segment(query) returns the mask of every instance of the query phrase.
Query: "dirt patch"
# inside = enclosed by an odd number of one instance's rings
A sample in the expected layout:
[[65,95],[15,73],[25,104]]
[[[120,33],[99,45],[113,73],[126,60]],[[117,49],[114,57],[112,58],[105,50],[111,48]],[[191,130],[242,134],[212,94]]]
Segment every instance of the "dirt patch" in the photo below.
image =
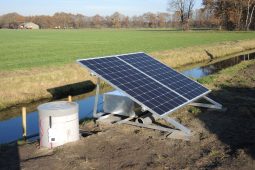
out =
[[[175,140],[167,138],[167,134],[162,132],[139,128],[127,125],[120,125],[105,129],[101,132],[84,138],[77,142],[68,144],[51,150],[38,150],[38,143],[22,146],[17,149],[12,149],[18,146],[9,147],[5,153],[15,155],[19,155],[10,160],[6,161],[7,157],[1,154],[1,167],[7,168],[7,167],[27,169],[100,169],[212,169],[217,167],[226,168],[245,168],[249,169],[253,166],[254,160],[245,150],[240,149],[232,155],[231,147],[218,139],[217,136],[206,129],[201,121],[190,116],[192,129],[199,131],[200,135],[200,142],[188,142],[180,140]],[[92,128],[89,124],[87,128]],[[16,161],[16,164],[11,163]]]

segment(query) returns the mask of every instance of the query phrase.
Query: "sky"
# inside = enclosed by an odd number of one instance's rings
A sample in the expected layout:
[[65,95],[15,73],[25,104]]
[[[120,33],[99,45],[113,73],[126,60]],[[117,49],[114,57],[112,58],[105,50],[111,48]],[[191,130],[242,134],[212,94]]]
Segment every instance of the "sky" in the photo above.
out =
[[[29,15],[52,15],[56,12],[66,12],[75,14],[79,13],[88,16],[92,16],[98,14],[105,16],[113,14],[116,11],[129,16],[138,15],[148,12],[167,12],[167,5],[169,0],[0,0],[0,15],[12,12],[16,12],[22,15],[28,16]],[[195,3],[195,8],[200,8],[202,0],[195,0],[196,4]]]

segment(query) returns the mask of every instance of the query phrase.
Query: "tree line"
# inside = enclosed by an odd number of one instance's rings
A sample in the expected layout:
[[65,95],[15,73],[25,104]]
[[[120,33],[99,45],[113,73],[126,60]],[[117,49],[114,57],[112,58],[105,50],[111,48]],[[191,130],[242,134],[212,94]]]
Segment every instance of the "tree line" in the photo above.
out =
[[51,16],[47,15],[27,16],[23,16],[17,13],[11,13],[0,16],[0,28],[9,28],[16,29],[21,23],[28,22],[32,22],[39,25],[43,29],[54,28],[58,29],[71,28],[176,28],[186,30],[193,28],[223,29],[230,30],[255,30],[255,0],[203,0],[201,9],[194,9],[195,0],[169,0],[168,9],[169,12],[159,13],[154,13],[148,12],[144,14],[130,17],[117,12],[114,13],[108,16],[102,16],[98,14],[94,16],[87,16],[80,14],[74,14],[62,12],[58,12]]
[[254,30],[255,28],[255,23],[254,25],[255,19],[254,15],[255,11],[255,0],[203,0],[204,10],[207,10],[211,15],[212,13],[212,17],[208,18],[208,19],[212,20],[219,25],[219,27],[224,29],[231,30],[250,30],[250,29]]
[[[217,27],[218,29],[233,30],[246,30],[255,29],[255,0],[203,0],[202,3],[203,7],[197,10],[193,10],[195,4],[195,0],[169,0],[169,10],[176,13],[179,17],[180,24],[184,30],[189,29],[192,20],[200,23],[195,23],[195,25],[211,27]],[[193,25],[194,27],[194,22]]]
[[[118,12],[116,12],[109,16],[103,16],[99,15],[91,16],[87,16],[80,14],[75,14],[60,12],[55,14],[52,16],[47,15],[29,16],[23,16],[17,13],[10,13],[0,16],[0,28],[5,28],[16,29],[21,23],[28,22],[32,22],[39,25],[41,29],[56,28],[62,28],[60,29],[67,28],[181,28],[181,23],[179,20],[179,12],[169,13],[153,13],[149,12],[142,15],[129,17],[122,14]],[[214,25],[209,25],[206,21],[205,17],[201,11],[196,10],[191,13],[195,15],[190,22],[191,27],[208,27],[208,26],[212,27]]]

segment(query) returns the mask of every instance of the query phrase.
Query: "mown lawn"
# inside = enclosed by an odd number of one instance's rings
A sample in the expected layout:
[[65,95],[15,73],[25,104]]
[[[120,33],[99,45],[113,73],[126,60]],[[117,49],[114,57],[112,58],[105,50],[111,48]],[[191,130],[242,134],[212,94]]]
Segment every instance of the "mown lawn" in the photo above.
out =
[[255,32],[215,32],[209,31],[197,32],[199,31],[188,32],[161,30],[120,30],[104,29],[100,30],[92,29],[86,29],[82,30],[0,30],[0,70],[14,70],[33,67],[55,65],[61,65],[67,63],[75,62],[76,59],[81,58],[100,56],[140,51],[151,52],[191,46],[207,44],[228,41],[251,39],[255,38]]

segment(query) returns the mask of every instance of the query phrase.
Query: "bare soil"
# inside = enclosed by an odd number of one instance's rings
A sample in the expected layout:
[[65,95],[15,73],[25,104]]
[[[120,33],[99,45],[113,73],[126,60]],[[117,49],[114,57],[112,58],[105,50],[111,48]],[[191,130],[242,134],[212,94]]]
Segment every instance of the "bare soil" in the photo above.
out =
[[[170,139],[166,133],[127,125],[115,125],[111,127],[97,127],[92,121],[82,125],[82,129],[99,132],[86,137],[82,137],[80,141],[67,144],[52,150],[44,149],[39,149],[37,142],[20,146],[13,144],[0,147],[0,169],[112,169],[197,169],[255,169],[255,79],[254,75],[255,71],[255,62],[235,72],[231,72],[231,76],[226,78],[227,73],[218,75],[214,90],[210,96],[221,103],[228,109],[225,111],[219,111],[186,107],[173,115],[176,119],[196,132],[198,140],[187,141]],[[224,78],[224,82],[217,82],[219,80]]]

